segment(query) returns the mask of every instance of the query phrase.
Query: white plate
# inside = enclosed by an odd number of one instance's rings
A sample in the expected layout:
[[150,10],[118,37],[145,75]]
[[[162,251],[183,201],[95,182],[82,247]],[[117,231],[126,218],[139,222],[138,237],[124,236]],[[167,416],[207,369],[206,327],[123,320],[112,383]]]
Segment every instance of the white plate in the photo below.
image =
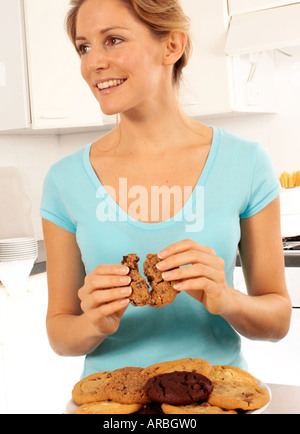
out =
[[258,385],[269,393],[270,397],[270,399],[269,403],[265,405],[265,406],[260,409],[246,412],[246,414],[261,414],[267,409],[271,402],[272,398],[272,394],[271,390],[269,386],[263,382],[261,380],[257,379]]
[[23,238],[18,238],[4,239],[0,239],[0,244],[17,244],[32,243],[36,243],[37,241],[37,239],[29,237],[21,237]]
[[[257,379],[258,383],[259,386],[268,392],[270,396],[270,400],[268,404],[261,408],[261,409],[250,411],[245,412],[245,414],[262,414],[267,408],[270,404],[272,399],[272,395],[270,387],[259,379]],[[76,404],[73,400],[70,400],[67,404],[64,413],[70,415],[75,414],[75,412],[80,406]]]
[[0,250],[1,254],[6,253],[24,252],[25,251],[34,251],[38,250],[38,247],[34,245],[33,246],[29,246],[23,247],[25,246],[14,248],[2,248],[0,245]]

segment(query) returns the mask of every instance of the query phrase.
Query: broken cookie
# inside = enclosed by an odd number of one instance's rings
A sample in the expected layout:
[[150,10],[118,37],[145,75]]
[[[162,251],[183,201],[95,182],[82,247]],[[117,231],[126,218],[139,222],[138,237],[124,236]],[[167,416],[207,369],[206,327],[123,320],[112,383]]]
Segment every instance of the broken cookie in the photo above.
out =
[[173,287],[173,283],[164,281],[162,277],[162,273],[156,268],[156,265],[160,260],[156,254],[148,254],[143,266],[145,275],[151,287],[151,292],[149,292],[149,287],[145,279],[140,275],[139,270],[138,263],[140,259],[136,254],[130,254],[123,257],[122,264],[130,268],[129,276],[131,280],[132,295],[129,298],[131,304],[135,306],[144,306],[146,305],[154,307],[162,307],[172,302],[178,293]]

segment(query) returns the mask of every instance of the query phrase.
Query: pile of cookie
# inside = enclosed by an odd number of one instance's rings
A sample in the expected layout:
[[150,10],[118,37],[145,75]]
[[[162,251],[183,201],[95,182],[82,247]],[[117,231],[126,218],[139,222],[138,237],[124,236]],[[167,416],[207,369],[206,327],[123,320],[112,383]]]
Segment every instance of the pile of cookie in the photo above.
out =
[[271,400],[267,391],[260,387],[256,379],[250,374],[238,368],[230,366],[213,366],[205,360],[188,358],[169,362],[162,362],[145,368],[133,367],[126,367],[112,371],[96,373],[87,377],[76,384],[72,392],[73,401],[80,406],[74,414],[130,414],[134,413],[147,414],[237,414],[262,408]]

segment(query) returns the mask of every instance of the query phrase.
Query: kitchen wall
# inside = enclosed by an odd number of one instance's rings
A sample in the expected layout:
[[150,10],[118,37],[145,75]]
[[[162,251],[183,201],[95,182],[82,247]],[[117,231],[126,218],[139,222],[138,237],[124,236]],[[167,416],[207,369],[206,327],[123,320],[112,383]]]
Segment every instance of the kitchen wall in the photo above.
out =
[[[232,132],[260,142],[268,151],[272,159],[278,177],[284,169],[289,171],[300,170],[300,48],[283,50],[290,56],[277,52],[278,76],[279,110],[277,114],[248,115],[230,115],[218,118],[204,119],[205,123],[230,130]],[[42,240],[42,232],[39,214],[39,207],[42,191],[43,180],[50,165],[62,157],[99,138],[106,131],[74,134],[52,135],[0,135],[0,166],[11,166],[18,167],[22,174],[26,191],[32,202],[32,216],[36,237]]]

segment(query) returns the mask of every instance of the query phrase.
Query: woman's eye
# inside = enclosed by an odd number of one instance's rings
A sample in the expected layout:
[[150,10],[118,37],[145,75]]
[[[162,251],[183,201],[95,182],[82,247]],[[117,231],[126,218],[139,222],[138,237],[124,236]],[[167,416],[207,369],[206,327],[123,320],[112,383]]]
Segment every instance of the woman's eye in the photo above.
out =
[[123,42],[123,39],[116,37],[109,37],[107,40],[107,44],[112,46],[117,45],[118,45]]
[[89,52],[91,47],[87,46],[89,45],[82,44],[78,46],[77,49],[80,55],[83,55]]

